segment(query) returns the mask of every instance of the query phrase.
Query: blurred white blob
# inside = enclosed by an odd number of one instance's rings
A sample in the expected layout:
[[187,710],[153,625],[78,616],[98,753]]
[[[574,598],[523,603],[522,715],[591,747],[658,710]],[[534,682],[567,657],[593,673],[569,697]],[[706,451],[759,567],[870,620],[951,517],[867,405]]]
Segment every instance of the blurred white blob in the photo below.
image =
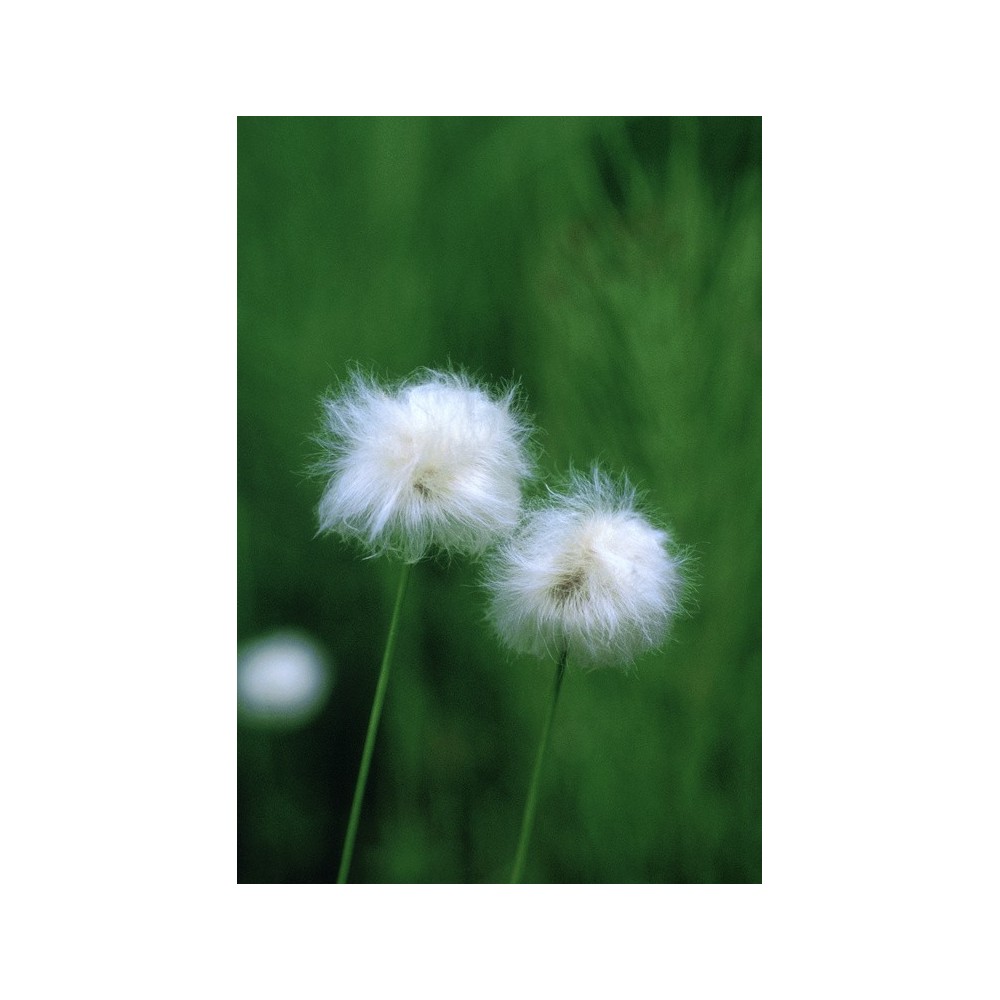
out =
[[283,629],[249,641],[241,649],[238,658],[238,702],[241,715],[246,721],[289,727],[301,726],[317,715],[327,700],[334,678],[332,666],[318,643],[304,632]]

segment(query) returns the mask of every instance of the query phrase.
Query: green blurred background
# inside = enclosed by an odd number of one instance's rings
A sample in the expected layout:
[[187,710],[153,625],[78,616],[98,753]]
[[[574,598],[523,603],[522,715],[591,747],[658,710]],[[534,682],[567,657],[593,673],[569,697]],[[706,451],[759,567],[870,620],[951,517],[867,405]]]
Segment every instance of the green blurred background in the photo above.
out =
[[[238,881],[245,882],[334,882],[399,567],[368,558],[334,538],[315,538],[315,509],[323,485],[306,476],[319,426],[319,397],[355,362],[391,379],[450,362],[488,380],[519,379],[540,430],[542,477],[598,459],[611,472],[626,471],[694,556],[695,588],[689,610],[661,651],[640,658],[634,670],[569,671],[563,688],[524,880],[554,882],[759,882],[761,877],[761,123],[759,118],[645,119],[519,118],[243,118],[238,120],[238,641],[293,627],[311,635],[335,664],[335,683],[319,715],[299,727],[260,726],[241,716],[238,728]],[[487,627],[476,566],[459,561],[420,563],[412,577],[351,873],[358,882],[498,882],[508,878],[554,667],[504,650]]]

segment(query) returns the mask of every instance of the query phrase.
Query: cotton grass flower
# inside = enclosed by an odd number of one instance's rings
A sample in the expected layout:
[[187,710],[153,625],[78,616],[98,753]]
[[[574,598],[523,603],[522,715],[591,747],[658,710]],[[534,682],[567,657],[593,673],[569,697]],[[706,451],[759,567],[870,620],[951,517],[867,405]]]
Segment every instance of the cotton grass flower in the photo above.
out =
[[449,553],[477,555],[516,526],[520,514],[522,481],[532,472],[527,446],[530,430],[516,406],[515,388],[492,394],[463,373],[426,370],[394,387],[385,387],[356,371],[342,391],[324,400],[325,428],[320,440],[325,453],[320,467],[330,478],[319,505],[319,530],[360,540],[372,554],[393,554],[412,564],[434,547]]
[[567,490],[552,493],[551,502],[530,512],[517,534],[501,547],[490,569],[491,616],[501,637],[518,652],[559,656],[564,650],[574,662],[595,665],[626,665],[640,653],[661,644],[682,601],[682,560],[667,532],[656,527],[636,508],[636,491],[624,480],[617,484],[594,467],[589,476],[571,475]]
[[623,479],[616,484],[595,466],[589,476],[571,475],[565,492],[551,491],[550,502],[531,511],[516,534],[500,547],[488,571],[492,618],[501,637],[516,650],[540,655],[551,654],[557,658],[554,685],[528,792],[519,839],[512,868],[511,883],[521,882],[537,805],[542,770],[568,659],[591,665],[627,664],[640,652],[660,645],[680,604],[682,589],[681,561],[667,532],[653,526],[637,508],[635,490]]
[[392,554],[403,560],[396,597],[369,720],[338,875],[338,883],[347,882],[378,726],[386,695],[389,674],[410,568],[433,548],[451,554],[478,555],[517,525],[521,508],[521,483],[532,472],[527,443],[531,431],[517,408],[514,387],[493,395],[463,373],[425,370],[394,386],[383,386],[356,370],[339,393],[324,399],[324,432],[318,440],[325,451],[317,469],[329,478],[318,508],[320,530],[360,541],[371,555]]

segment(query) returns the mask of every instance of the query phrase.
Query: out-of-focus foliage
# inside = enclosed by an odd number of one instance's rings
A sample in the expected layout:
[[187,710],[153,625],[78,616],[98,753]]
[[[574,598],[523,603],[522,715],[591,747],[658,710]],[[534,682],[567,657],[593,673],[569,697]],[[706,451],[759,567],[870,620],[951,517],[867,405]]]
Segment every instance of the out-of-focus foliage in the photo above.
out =
[[[519,378],[540,429],[543,477],[599,459],[610,472],[626,471],[694,558],[696,589],[666,648],[640,659],[633,672],[570,670],[563,688],[526,873],[528,882],[757,882],[761,873],[761,490],[760,486],[761,128],[759,119],[401,119],[243,118],[238,121],[239,641],[289,627],[312,635],[335,664],[336,682],[322,711],[301,728],[256,727],[240,718],[238,880],[245,882],[334,882],[399,568],[314,533],[320,484],[307,476],[320,415],[318,399],[355,362],[390,378],[450,362],[490,380]],[[412,576],[350,880],[412,882],[506,881],[555,666],[507,653],[486,626],[477,566],[459,561],[420,563]]]

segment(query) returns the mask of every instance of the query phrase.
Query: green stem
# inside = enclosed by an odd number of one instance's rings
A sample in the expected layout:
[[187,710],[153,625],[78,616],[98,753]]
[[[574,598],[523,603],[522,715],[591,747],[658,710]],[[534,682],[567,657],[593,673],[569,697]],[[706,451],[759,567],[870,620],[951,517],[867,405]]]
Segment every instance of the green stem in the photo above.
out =
[[393,611],[370,717],[339,870],[337,884],[346,883],[353,853],[363,799],[374,748],[375,740],[386,693],[391,662],[397,636],[403,601],[412,564],[406,563],[402,567],[395,604]]
[[534,820],[543,764],[549,743],[559,694],[566,666],[567,650],[564,649],[558,662],[551,702],[544,726],[524,813],[519,841],[515,857],[510,883],[515,884],[521,881],[525,864],[528,844]]

